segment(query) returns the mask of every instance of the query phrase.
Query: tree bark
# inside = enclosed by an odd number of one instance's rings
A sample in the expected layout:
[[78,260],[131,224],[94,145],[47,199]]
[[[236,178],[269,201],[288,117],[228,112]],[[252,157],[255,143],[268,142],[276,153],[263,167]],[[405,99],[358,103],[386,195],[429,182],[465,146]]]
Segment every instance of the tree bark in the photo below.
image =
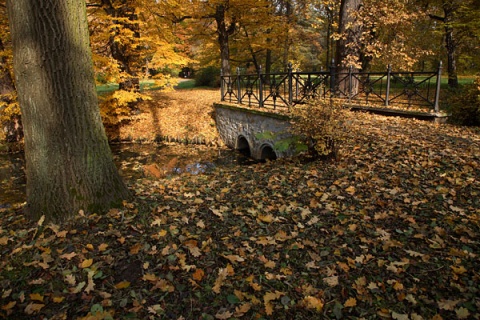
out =
[[91,212],[101,212],[129,197],[129,193],[115,166],[98,109],[88,31],[85,0],[8,0],[7,5],[14,50],[14,71],[19,101],[22,112],[25,137],[25,149],[27,188],[27,211],[34,220],[43,215],[48,219],[54,221],[61,221],[76,214],[81,209]]
[[[358,63],[361,57],[361,46],[360,39],[362,31],[360,26],[355,24],[354,16],[351,14],[355,11],[359,10],[363,4],[363,0],[342,0],[340,5],[339,22],[339,33],[342,37],[337,42],[336,58],[337,72],[343,74],[336,77],[336,85],[341,95],[348,94],[351,87],[354,94],[358,89],[358,81],[352,80],[353,83],[350,84],[349,79],[344,78],[346,73],[347,73],[352,61],[356,61]],[[354,68],[358,71],[358,66]]]
[[455,15],[458,8],[456,6],[454,2],[450,1],[442,1],[443,17],[435,15],[429,15],[431,19],[437,20],[442,22],[444,26],[445,35],[445,46],[447,53],[447,61],[448,83],[449,87],[454,88],[458,87],[457,62],[457,51],[458,43],[455,37],[455,31],[453,25],[455,21]]
[[456,59],[457,55],[457,41],[455,40],[454,29],[452,25],[453,20],[454,22],[455,10],[448,1],[443,5],[444,12],[445,40],[445,45],[447,53],[447,61],[448,83],[449,87],[454,88],[458,87],[458,80]]
[[218,43],[220,48],[221,68],[223,76],[229,76],[231,73],[230,61],[229,38],[231,34],[235,31],[235,20],[232,21],[229,26],[227,26],[226,17],[226,9],[224,5],[221,4],[216,6],[216,11],[214,16],[217,26]]

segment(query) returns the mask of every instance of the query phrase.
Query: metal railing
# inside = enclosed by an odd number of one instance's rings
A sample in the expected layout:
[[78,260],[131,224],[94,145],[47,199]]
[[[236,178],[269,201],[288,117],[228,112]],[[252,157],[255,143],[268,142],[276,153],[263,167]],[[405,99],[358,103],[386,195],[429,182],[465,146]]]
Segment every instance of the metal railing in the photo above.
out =
[[221,76],[221,100],[228,102],[273,109],[282,108],[288,110],[290,107],[316,97],[328,98],[332,97],[342,99],[350,105],[359,105],[405,109],[414,111],[439,112],[439,100],[442,63],[440,62],[438,70],[429,72],[392,72],[390,65],[385,72],[359,72],[350,67],[347,72],[336,72],[333,62],[329,71],[307,72],[293,71],[290,64],[287,72],[279,73],[262,73],[262,69],[257,74],[241,74],[239,67],[235,75]]

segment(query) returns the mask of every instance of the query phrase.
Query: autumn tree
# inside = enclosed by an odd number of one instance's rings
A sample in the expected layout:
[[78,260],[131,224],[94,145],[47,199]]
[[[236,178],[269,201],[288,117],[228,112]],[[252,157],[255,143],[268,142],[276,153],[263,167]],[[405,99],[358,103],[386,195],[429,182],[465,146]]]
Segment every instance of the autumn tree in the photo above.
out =
[[63,220],[77,213],[80,209],[94,211],[106,209],[128,197],[128,192],[114,164],[98,109],[87,24],[85,0],[8,0],[7,5],[13,44],[15,78],[25,131],[25,149],[27,188],[27,210],[35,220],[44,215],[51,220]]
[[458,87],[458,76],[457,67],[459,55],[459,49],[463,46],[471,42],[472,40],[478,42],[479,36],[479,22],[478,17],[480,14],[480,6],[476,0],[425,0],[428,10],[429,17],[436,21],[440,22],[442,28],[447,58],[448,83],[450,87]]
[[11,47],[4,44],[10,42],[10,36],[6,12],[5,1],[1,1],[0,4],[0,66],[0,116],[1,130],[5,136],[4,138],[10,149],[19,149],[23,136],[23,129],[18,104],[16,98],[16,90],[11,71],[12,57]]

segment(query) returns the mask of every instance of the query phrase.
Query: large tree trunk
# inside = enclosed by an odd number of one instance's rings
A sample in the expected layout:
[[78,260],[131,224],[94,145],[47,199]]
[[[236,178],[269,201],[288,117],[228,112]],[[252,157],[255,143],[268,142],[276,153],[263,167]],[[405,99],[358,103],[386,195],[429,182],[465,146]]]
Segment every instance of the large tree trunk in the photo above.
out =
[[42,214],[52,221],[61,221],[77,213],[80,209],[98,212],[120,203],[128,197],[128,192],[114,164],[98,109],[88,31],[85,0],[8,0],[7,5],[14,50],[14,70],[19,101],[22,112],[25,136],[25,149],[27,188],[27,210],[33,219],[38,219]]
[[[358,70],[361,56],[361,45],[360,41],[362,30],[361,26],[355,23],[354,15],[352,13],[360,9],[360,8],[364,0],[342,0],[340,5],[339,22],[339,33],[342,37],[337,42],[336,59],[337,67],[337,71],[340,75],[336,77],[336,86],[341,96],[356,93],[358,89],[358,81],[353,79],[351,84],[349,79],[345,77],[348,72],[349,67],[353,66],[356,71]],[[353,92],[349,92],[351,88]]]

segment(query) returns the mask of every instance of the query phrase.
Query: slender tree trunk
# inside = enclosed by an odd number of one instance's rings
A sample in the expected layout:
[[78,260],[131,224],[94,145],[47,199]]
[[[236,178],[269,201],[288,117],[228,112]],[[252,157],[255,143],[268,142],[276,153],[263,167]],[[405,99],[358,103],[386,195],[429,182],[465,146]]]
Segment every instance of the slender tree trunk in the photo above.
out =
[[25,135],[25,149],[27,188],[27,210],[33,219],[38,219],[42,214],[52,221],[61,221],[77,213],[80,209],[96,212],[102,211],[128,198],[128,192],[114,164],[98,109],[88,31],[85,0],[8,0],[7,5],[14,50],[14,69],[19,101],[22,112]]
[[447,53],[447,61],[448,83],[449,87],[455,88],[458,87],[458,80],[456,60],[457,54],[457,42],[455,39],[454,30],[451,24],[454,19],[454,10],[448,5],[444,3],[444,12],[445,16],[444,20],[445,30],[445,45]]
[[215,19],[217,26],[218,43],[220,48],[221,66],[222,74],[225,76],[229,76],[231,73],[230,59],[229,42],[229,38],[231,34],[235,31],[235,21],[232,21],[229,26],[227,26],[226,19],[226,9],[224,5],[217,5],[215,15]]
[[456,60],[457,58],[457,50],[458,44],[455,38],[455,31],[453,26],[452,26],[455,20],[455,14],[457,9],[454,2],[442,0],[443,12],[444,13],[443,17],[435,15],[429,15],[429,17],[433,19],[441,22],[444,24],[445,36],[445,46],[447,53],[447,63],[448,81],[448,85],[453,88],[458,87],[458,80]]

